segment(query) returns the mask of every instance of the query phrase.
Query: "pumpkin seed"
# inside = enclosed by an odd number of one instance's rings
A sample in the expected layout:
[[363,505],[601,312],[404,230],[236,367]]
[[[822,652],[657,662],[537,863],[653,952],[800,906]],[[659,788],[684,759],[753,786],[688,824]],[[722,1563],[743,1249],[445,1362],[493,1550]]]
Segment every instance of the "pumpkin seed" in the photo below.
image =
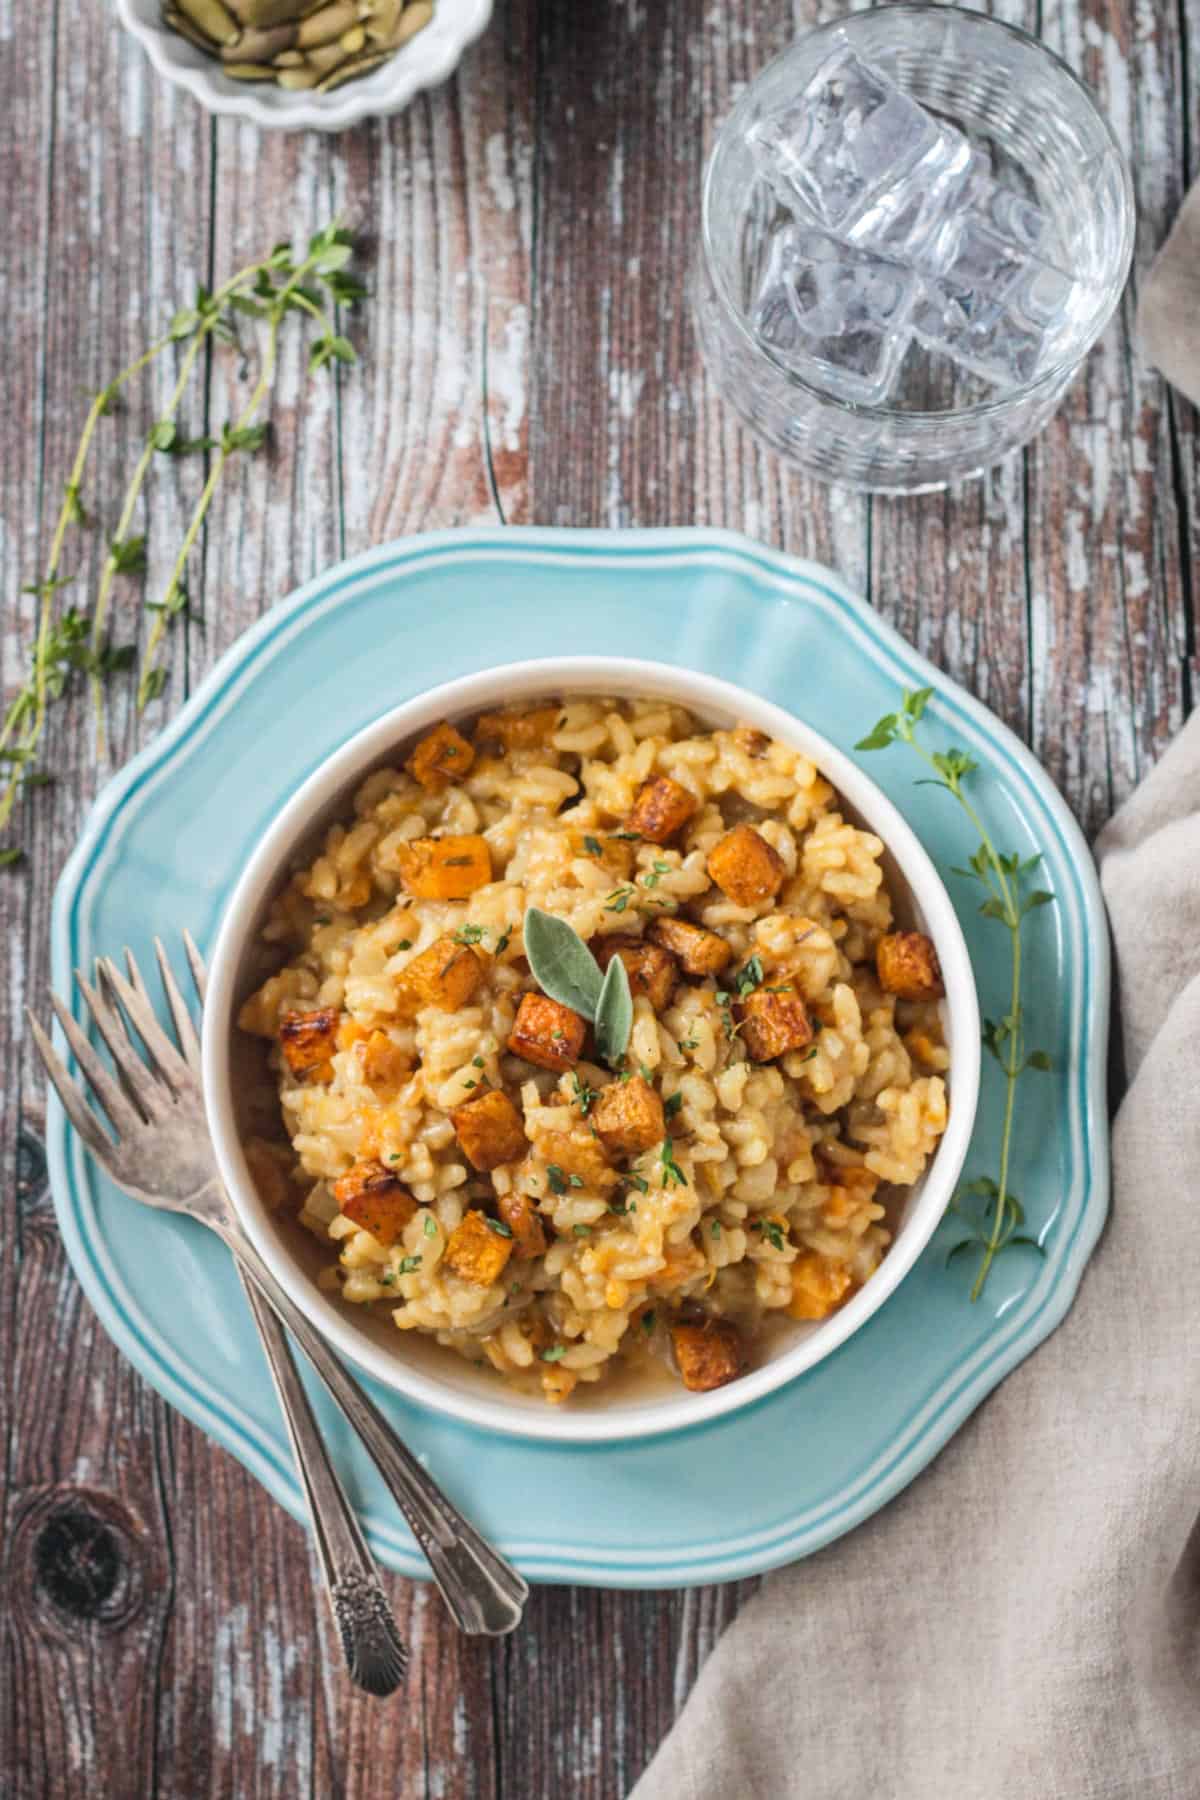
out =
[[301,15],[302,10],[299,0],[239,0],[238,9],[245,25],[264,29],[284,24],[295,24]]
[[183,37],[197,48],[210,56],[216,46],[184,16],[172,9],[166,9],[163,14],[163,18],[168,27]]
[[416,34],[427,26],[433,17],[434,8],[429,0],[414,0],[413,4],[406,5],[398,24],[389,41],[391,48],[399,48],[413,38]]
[[177,0],[178,10],[209,39],[215,44],[231,46],[237,43],[240,36],[239,23],[219,0]]
[[349,54],[337,40],[326,44],[317,46],[307,51],[303,57],[307,66],[315,70],[320,76],[330,73],[346,61]]
[[297,46],[306,49],[338,39],[346,32],[356,25],[358,16],[357,7],[353,0],[333,0],[332,4],[324,6],[300,23],[297,30]]
[[330,74],[325,76],[317,85],[318,91],[325,92],[339,86],[344,82],[364,74],[389,59],[389,51],[369,53],[353,57]]
[[259,63],[266,63],[274,60],[278,54],[289,49],[294,39],[294,30],[289,26],[281,26],[269,29],[251,28],[242,32],[239,40],[232,50],[222,50],[222,59]]
[[316,88],[319,84],[319,76],[317,71],[308,67],[302,68],[286,68],[272,72],[275,76],[281,88],[291,91],[299,91]]
[[306,60],[304,53],[293,49],[288,49],[275,55],[272,60],[276,68],[300,67],[305,66]]
[[222,65],[223,71],[226,75],[235,80],[249,82],[272,81],[276,76],[276,70],[269,64],[229,62]]
[[374,42],[387,42],[398,25],[403,8],[403,0],[377,0],[366,22],[367,36]]
[[366,31],[360,24],[343,33],[339,41],[341,48],[350,53],[356,53],[362,50],[366,43]]

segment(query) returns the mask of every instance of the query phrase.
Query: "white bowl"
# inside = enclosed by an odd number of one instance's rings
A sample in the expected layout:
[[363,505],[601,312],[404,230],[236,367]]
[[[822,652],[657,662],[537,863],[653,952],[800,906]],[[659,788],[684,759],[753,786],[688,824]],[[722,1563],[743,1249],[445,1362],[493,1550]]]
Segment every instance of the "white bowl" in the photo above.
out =
[[466,48],[482,34],[492,15],[492,0],[436,0],[432,21],[385,63],[366,76],[324,93],[288,91],[273,85],[238,82],[225,75],[216,56],[208,56],[163,22],[161,0],[116,0],[120,22],[140,42],[160,76],[185,90],[211,112],[241,117],[265,128],[340,131],[368,118],[400,112],[419,91],[439,85],[453,72]]
[[[941,879],[918,840],[888,799],[844,754],[784,710],[730,684],[666,665],[621,658],[573,657],[517,663],[450,682],[392,710],[353,738],[304,782],[263,839],[228,902],[212,957],[203,1033],[203,1073],[210,1128],[221,1172],[242,1224],[280,1282],[327,1339],[362,1368],[407,1398],[476,1427],[555,1441],[590,1443],[643,1437],[701,1424],[756,1401],[829,1355],[878,1309],[912,1267],[945,1211],[962,1167],[975,1116],[980,1072],[980,1024],[974,981],[962,932]],[[329,822],[345,815],[355,788],[371,769],[397,760],[413,736],[442,718],[461,719],[506,702],[580,692],[671,698],[712,726],[747,722],[809,755],[834,784],[851,810],[887,846],[889,882],[912,922],[933,937],[945,980],[944,1022],[951,1059],[949,1125],[921,1181],[911,1191],[892,1246],[877,1272],[841,1310],[816,1324],[792,1323],[763,1347],[764,1361],[743,1378],[706,1394],[659,1388],[612,1394],[581,1384],[563,1409],[500,1387],[497,1379],[417,1333],[399,1334],[390,1320],[337,1303],[315,1285],[320,1249],[294,1221],[274,1217],[259,1198],[241,1148],[237,1109],[247,1083],[236,1074],[236,1008],[260,978],[258,928],[293,864]]]

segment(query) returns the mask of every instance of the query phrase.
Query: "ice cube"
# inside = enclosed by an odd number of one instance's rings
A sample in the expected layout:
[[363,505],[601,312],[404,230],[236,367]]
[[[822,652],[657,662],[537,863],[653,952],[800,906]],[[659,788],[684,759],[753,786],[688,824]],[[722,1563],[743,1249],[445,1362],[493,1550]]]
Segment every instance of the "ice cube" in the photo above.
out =
[[819,228],[794,225],[776,234],[751,321],[758,338],[793,372],[842,397],[863,404],[877,403],[886,397],[909,342],[908,317],[921,288],[917,276],[894,260],[842,242]]
[[963,366],[999,384],[1019,385],[1031,380],[1050,358],[1078,298],[1078,286],[1070,277],[975,217],[962,217],[944,237],[939,270],[927,278],[912,311],[912,330],[927,347],[940,350]]
[[830,228],[848,232],[884,190],[898,186],[911,174],[922,185],[950,166],[964,173],[971,153],[963,137],[942,125],[880,72],[866,65],[847,44],[840,45],[820,66],[797,99],[757,119],[747,134],[761,169],[785,205]]

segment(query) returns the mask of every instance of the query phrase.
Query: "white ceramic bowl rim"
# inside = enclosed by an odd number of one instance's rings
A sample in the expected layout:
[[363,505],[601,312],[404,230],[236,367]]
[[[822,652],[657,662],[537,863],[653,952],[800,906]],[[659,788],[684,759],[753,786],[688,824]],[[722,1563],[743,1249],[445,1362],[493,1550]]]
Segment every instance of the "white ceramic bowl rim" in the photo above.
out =
[[437,0],[433,20],[393,57],[366,76],[322,94],[238,83],[223,73],[217,58],[208,56],[162,22],[160,0],[116,0],[119,21],[142,46],[156,71],[213,113],[237,116],[264,128],[342,130],[371,117],[387,116],[405,108],[418,92],[438,85],[450,77],[466,49],[484,32],[492,16],[493,0]]
[[[960,924],[933,862],[896,808],[850,758],[787,711],[730,683],[661,663],[616,657],[584,656],[529,660],[455,679],[395,707],[351,738],[304,781],[259,843],[227,904],[213,951],[203,1030],[203,1077],[209,1123],[219,1168],[241,1222],[272,1272],[325,1337],[351,1361],[406,1398],[467,1424],[512,1436],[584,1444],[624,1441],[700,1426],[761,1399],[828,1356],[878,1309],[911,1269],[942,1217],[962,1168],[974,1122],[980,1075],[979,1015],[973,975]],[[674,699],[704,714],[742,719],[808,754],[891,852],[936,944],[945,982],[952,1050],[950,1118],[916,1201],[879,1269],[848,1303],[793,1348],[707,1395],[682,1392],[663,1402],[575,1412],[470,1395],[405,1364],[402,1342],[394,1352],[371,1341],[283,1250],[269,1228],[242,1154],[231,1089],[229,1056],[239,968],[249,923],[279,886],[290,859],[331,800],[425,726],[509,701],[565,692],[643,694]]]

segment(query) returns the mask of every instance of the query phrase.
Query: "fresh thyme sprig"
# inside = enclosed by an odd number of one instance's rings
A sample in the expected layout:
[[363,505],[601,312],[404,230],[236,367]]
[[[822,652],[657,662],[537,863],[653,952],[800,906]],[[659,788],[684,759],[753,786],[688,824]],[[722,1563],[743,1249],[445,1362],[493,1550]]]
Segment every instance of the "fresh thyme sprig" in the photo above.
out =
[[[302,255],[284,242],[210,292],[202,286],[192,306],[179,309],[164,332],[97,394],[89,407],[63,495],[43,578],[25,589],[39,600],[37,627],[26,679],[6,710],[0,729],[0,831],[9,824],[19,791],[40,779],[35,767],[49,704],[60,697],[73,673],[85,673],[92,687],[99,753],[103,752],[103,681],[116,670],[130,667],[136,658],[132,646],[113,647],[109,640],[109,612],[116,579],[145,572],[147,537],[130,532],[154,454],[215,453],[161,600],[146,603],[153,616],[139,674],[137,703],[141,710],[162,691],[167,676],[158,654],[170,622],[187,610],[186,568],[222,474],[231,456],[260,449],[268,428],[257,417],[276,373],[279,331],[288,313],[296,312],[315,320],[321,329],[310,350],[309,370],[357,360],[353,347],[338,329],[336,309],[364,298],[365,288],[345,270],[353,250],[351,234],[333,223],[314,235]],[[59,612],[57,594],[75,578],[60,572],[69,530],[89,528],[95,522],[83,499],[83,483],[98,426],[130,383],[172,346],[183,349],[166,412],[150,428],[127,486],[89,615],[75,605]],[[216,437],[187,438],[177,418],[201,353],[209,339],[237,346],[239,316],[263,322],[267,338],[257,380],[245,407]]]
[[1009,1182],[1017,1083],[1026,1070],[1048,1071],[1052,1065],[1044,1050],[1026,1050],[1022,998],[1022,925],[1029,913],[1053,901],[1054,895],[1046,889],[1025,886],[1042,859],[1039,853],[1021,860],[1016,852],[999,852],[962,785],[979,765],[964,750],[930,751],[918,741],[916,730],[934,690],[905,690],[900,712],[885,715],[855,748],[866,751],[884,750],[898,740],[908,745],[933,773],[919,784],[944,788],[960,805],[981,840],[968,865],[951,872],[981,884],[988,895],[978,907],[983,916],[1002,922],[1011,937],[1009,1009],[999,1020],[983,1020],[983,1043],[1003,1071],[1005,1095],[998,1175],[975,1178],[961,1188],[952,1205],[970,1231],[951,1249],[948,1261],[970,1247],[980,1251],[980,1260],[969,1296],[973,1302],[979,1298],[996,1257],[1008,1247],[1023,1245],[1044,1256],[1042,1244],[1019,1229],[1026,1222],[1023,1209]]

